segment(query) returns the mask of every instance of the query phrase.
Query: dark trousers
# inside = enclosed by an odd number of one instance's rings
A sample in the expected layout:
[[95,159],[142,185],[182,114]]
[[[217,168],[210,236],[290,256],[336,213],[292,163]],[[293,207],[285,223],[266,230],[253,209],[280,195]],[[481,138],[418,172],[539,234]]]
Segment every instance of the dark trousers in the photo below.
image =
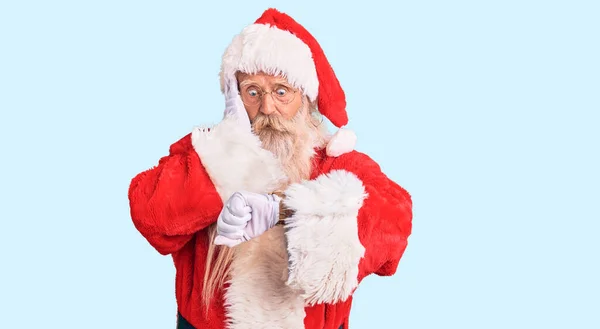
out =
[[[178,313],[177,329],[196,329],[186,320]],[[341,325],[339,329],[343,329],[343,324],[342,326]]]
[[177,329],[196,329],[179,313],[178,312]]

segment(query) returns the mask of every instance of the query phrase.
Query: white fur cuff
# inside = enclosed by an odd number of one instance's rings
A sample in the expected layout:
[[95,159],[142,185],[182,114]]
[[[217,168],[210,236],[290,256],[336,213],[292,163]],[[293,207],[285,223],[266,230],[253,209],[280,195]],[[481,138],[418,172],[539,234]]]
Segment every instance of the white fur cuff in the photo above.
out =
[[358,237],[357,215],[367,195],[361,180],[352,173],[342,170],[336,170],[312,180],[290,186],[286,192],[285,206],[295,211],[294,215],[285,222],[289,261],[289,275],[287,283],[290,287],[301,292],[307,305],[345,301],[352,293],[358,284],[358,266],[365,250]]

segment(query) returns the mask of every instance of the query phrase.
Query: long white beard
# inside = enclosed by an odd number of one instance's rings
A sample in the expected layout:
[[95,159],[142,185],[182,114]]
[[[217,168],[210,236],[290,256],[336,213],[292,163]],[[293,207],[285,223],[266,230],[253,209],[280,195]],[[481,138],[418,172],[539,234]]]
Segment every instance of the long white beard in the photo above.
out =
[[[284,226],[277,225],[259,236],[235,247],[230,266],[230,285],[226,292],[225,300],[232,301],[227,307],[227,317],[231,322],[230,327],[235,329],[260,328],[284,328],[297,329],[304,328],[305,301],[300,292],[291,288],[286,284],[288,273],[288,257]],[[307,113],[309,107],[303,106],[292,120],[287,120],[278,115],[259,115],[253,119],[252,125],[254,132],[260,139],[263,148],[273,153],[281,163],[288,180],[272,192],[282,192],[291,183],[299,182],[310,177],[315,149],[323,147],[328,138],[324,123],[316,125]]]
[[286,174],[289,180],[285,185],[299,182],[305,179],[309,179],[312,169],[312,163],[315,148],[321,147],[324,143],[326,131],[321,127],[325,125],[315,125],[312,121],[310,116],[306,114],[306,109],[304,106],[293,119],[287,120],[279,116],[273,115],[268,116],[260,114],[253,120],[253,127],[255,132],[258,136],[262,143],[263,148],[270,151],[279,159]]

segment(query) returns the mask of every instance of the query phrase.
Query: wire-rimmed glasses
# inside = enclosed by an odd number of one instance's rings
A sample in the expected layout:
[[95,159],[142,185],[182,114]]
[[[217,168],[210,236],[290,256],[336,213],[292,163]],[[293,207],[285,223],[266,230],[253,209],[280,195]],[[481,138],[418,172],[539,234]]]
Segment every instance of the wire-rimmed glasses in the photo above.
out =
[[268,92],[264,91],[259,87],[254,85],[250,85],[250,86],[242,88],[240,95],[243,103],[248,106],[252,107],[261,106],[263,98],[266,94],[270,94],[273,100],[278,103],[282,105],[286,105],[292,102],[295,98],[296,94],[298,90],[292,88],[288,86],[282,85],[277,85],[277,87],[272,90]]

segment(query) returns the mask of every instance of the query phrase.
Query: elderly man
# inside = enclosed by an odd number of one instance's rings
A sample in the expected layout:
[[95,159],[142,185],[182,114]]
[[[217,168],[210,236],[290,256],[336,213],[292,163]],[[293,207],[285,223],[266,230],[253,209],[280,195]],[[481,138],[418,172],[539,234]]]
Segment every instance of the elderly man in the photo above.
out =
[[[270,9],[235,37],[223,56],[220,80],[226,101],[224,120],[211,128],[197,128],[171,146],[168,155],[160,159],[157,166],[139,174],[132,180],[129,191],[131,214],[134,225],[159,253],[172,255],[176,269],[176,292],[179,328],[347,328],[353,293],[362,279],[371,274],[386,276],[394,274],[411,233],[412,205],[410,195],[386,176],[371,158],[354,150],[354,134],[342,128],[347,122],[344,93],[319,44],[307,31],[290,17],[274,9]],[[322,122],[323,115],[340,130],[330,136]]]

